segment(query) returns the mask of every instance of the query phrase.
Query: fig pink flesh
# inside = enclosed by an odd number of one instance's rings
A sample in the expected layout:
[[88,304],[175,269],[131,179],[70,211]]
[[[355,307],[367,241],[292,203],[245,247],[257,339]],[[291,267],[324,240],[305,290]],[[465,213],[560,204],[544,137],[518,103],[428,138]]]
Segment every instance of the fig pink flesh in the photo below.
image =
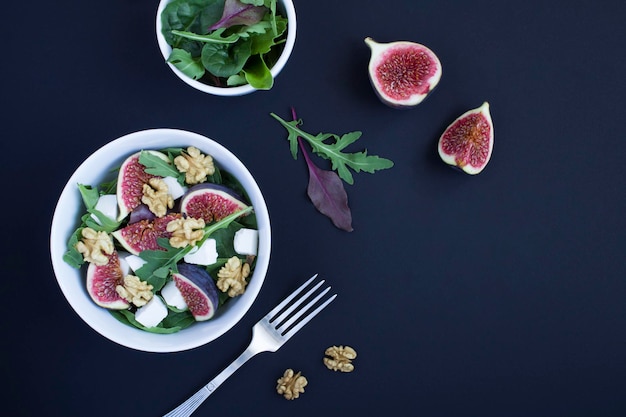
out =
[[92,272],[90,277],[88,277],[88,291],[92,298],[101,306],[110,306],[114,308],[123,308],[127,305],[125,300],[117,293],[116,289],[117,285],[123,285],[123,280],[122,271],[120,267],[118,253],[114,252],[110,255],[107,255],[108,259],[108,263],[102,266],[90,265]]
[[124,205],[129,212],[141,204],[141,198],[143,194],[143,185],[148,182],[149,179],[154,177],[154,175],[146,173],[143,165],[139,163],[139,155],[134,155],[123,168],[122,176],[123,175],[121,182],[124,186],[121,197]]
[[118,231],[120,235],[129,247],[134,253],[138,253],[144,250],[159,250],[163,249],[158,244],[157,239],[161,237],[169,238],[172,235],[166,229],[167,224],[171,221],[181,217],[180,213],[172,213],[160,218],[156,218],[153,220],[141,220],[135,223],[130,224],[122,229]]
[[491,127],[489,122],[483,114],[479,113],[475,113],[462,118],[458,120],[449,127],[444,134],[441,142],[443,152],[449,155],[455,155],[457,165],[461,167],[468,165],[479,167],[484,165],[489,157],[489,142],[484,138],[489,138],[491,134]]
[[430,83],[427,81],[438,71],[432,59],[426,51],[422,50],[418,50],[414,47],[400,47],[391,48],[385,52],[381,60],[381,64],[376,69],[376,75],[378,83],[382,86],[385,94],[395,100],[405,100],[414,95],[426,95],[430,90]]
[[200,218],[204,219],[207,223],[214,221],[218,221],[227,216],[242,209],[239,204],[214,193],[202,193],[190,199],[185,206],[185,212],[188,216],[199,219]]
[[199,290],[187,282],[174,276],[175,285],[181,293],[193,316],[207,316],[210,312],[210,307],[205,296],[200,295]]

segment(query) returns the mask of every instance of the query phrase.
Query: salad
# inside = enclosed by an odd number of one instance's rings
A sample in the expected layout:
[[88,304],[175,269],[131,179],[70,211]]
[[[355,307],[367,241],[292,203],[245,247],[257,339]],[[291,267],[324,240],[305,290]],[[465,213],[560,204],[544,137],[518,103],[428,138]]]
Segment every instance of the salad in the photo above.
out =
[[166,5],[161,14],[161,31],[165,40],[173,49],[167,61],[189,77],[209,85],[220,87],[230,87],[248,84],[257,89],[268,90],[273,86],[273,77],[270,70],[278,60],[286,41],[287,18],[282,16],[277,10],[277,0],[173,0]]
[[130,326],[154,333],[175,333],[197,322],[212,319],[219,308],[244,292],[254,269],[258,244],[258,229],[254,210],[242,185],[234,176],[219,167],[212,157],[192,146],[185,148],[172,148],[140,151],[127,156],[114,178],[99,184],[77,184],[85,210],[75,231],[69,239],[64,261],[73,267],[85,269],[87,292],[96,304],[106,309],[120,321]]

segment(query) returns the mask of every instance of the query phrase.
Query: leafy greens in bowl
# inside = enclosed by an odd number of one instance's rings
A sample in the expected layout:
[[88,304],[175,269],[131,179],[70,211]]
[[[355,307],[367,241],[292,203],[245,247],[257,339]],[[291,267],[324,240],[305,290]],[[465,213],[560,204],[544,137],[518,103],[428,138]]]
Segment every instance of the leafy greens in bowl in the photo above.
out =
[[294,46],[296,25],[294,5],[290,0],[161,0],[157,14],[157,38],[161,52],[172,70],[186,83],[202,91],[218,95],[242,95],[257,90],[267,90],[272,88],[275,78],[285,65]]
[[[262,194],[251,174],[235,155],[218,143],[206,137],[190,132],[173,129],[152,129],[126,135],[107,144],[88,157],[75,171],[64,188],[58,201],[52,220],[50,242],[52,264],[59,286],[70,305],[88,325],[105,337],[121,345],[134,349],[152,352],[176,352],[201,346],[217,338],[234,326],[249,309],[260,291],[269,263],[271,236],[268,211]],[[86,200],[78,184],[105,184],[118,177],[112,169],[121,165],[131,155],[138,153],[143,154],[146,149],[173,149],[193,147],[207,155],[211,155],[216,166],[224,173],[228,172],[240,184],[252,207],[258,228],[258,244],[253,270],[247,280],[248,284],[243,293],[232,298],[216,310],[210,320],[197,322],[174,333],[150,332],[131,326],[111,310],[95,304],[86,272],[94,264],[84,265],[79,269],[67,262],[68,244],[81,222],[93,223],[88,214],[84,216]],[[91,214],[100,218],[103,213],[96,208]],[[217,250],[220,256],[225,253],[219,246]],[[154,297],[166,297],[156,293],[156,283]],[[141,268],[136,270],[136,275],[140,275]],[[174,253],[171,249],[162,254]],[[162,276],[153,271],[156,278]]]

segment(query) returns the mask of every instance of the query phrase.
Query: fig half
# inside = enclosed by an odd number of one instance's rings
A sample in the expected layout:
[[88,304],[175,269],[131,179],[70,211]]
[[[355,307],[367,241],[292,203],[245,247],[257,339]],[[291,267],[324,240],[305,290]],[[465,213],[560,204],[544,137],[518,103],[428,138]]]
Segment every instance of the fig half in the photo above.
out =
[[368,36],[364,42],[369,46],[371,53],[368,69],[370,81],[377,95],[383,103],[395,108],[411,108],[422,102],[438,83],[442,74],[442,67],[440,61],[433,51],[421,44],[407,41],[399,41],[388,43],[378,43]]
[[490,160],[493,149],[494,135],[493,123],[489,110],[489,102],[484,102],[480,107],[467,111],[456,119],[453,123],[449,125],[441,136],[438,143],[438,151],[441,158],[444,162],[458,168],[467,173],[473,175],[480,173]]

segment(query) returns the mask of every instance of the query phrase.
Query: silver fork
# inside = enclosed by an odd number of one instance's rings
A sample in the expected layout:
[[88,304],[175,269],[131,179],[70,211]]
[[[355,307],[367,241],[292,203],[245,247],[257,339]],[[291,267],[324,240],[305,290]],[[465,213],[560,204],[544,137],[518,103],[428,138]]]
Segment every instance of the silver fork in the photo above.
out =
[[316,279],[317,273],[303,284],[253,326],[253,333],[251,342],[242,354],[212,380],[179,406],[163,417],[184,417],[189,416],[229,377],[240,367],[251,358],[260,352],[275,352],[288,340],[325,307],[336,298],[337,294],[331,296],[313,310],[309,312],[329,291],[331,287],[327,287],[303,307],[300,306],[309,299],[323,284],[324,280],[320,281],[290,305],[291,301],[301,294]]

